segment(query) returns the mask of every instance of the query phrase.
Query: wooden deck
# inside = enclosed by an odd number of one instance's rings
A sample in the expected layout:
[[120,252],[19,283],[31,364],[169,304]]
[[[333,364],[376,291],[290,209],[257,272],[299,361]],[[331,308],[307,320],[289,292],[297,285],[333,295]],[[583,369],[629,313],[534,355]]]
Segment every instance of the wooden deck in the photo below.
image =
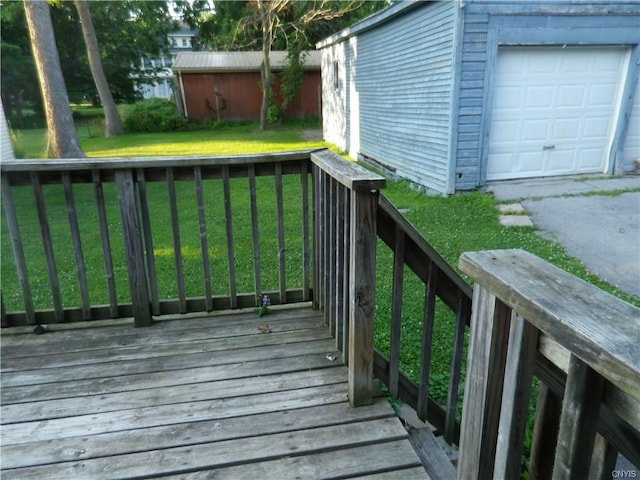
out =
[[253,311],[231,314],[202,315],[158,322],[153,327],[135,329],[132,324],[59,330],[35,336],[26,326],[21,334],[2,332],[2,479],[203,478],[299,479],[306,478],[428,478],[401,424],[384,397],[377,397],[373,405],[351,409],[347,401],[347,370],[320,315],[306,305],[273,310],[268,316],[258,318]]

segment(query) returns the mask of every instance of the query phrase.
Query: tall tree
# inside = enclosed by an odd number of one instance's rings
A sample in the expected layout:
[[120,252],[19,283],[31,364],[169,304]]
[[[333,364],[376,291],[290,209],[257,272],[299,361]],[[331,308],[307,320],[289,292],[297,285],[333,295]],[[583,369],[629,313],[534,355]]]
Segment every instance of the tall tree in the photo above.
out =
[[98,44],[89,6],[87,0],[75,0],[75,6],[79,14],[90,67],[92,74],[105,114],[105,136],[109,137],[123,133],[122,123],[102,66]]
[[62,75],[59,58],[56,46],[49,8],[45,0],[29,0],[24,2],[27,23],[34,57],[45,108],[49,138],[49,155],[58,158],[76,158],[85,156],[79,145],[64,79]]

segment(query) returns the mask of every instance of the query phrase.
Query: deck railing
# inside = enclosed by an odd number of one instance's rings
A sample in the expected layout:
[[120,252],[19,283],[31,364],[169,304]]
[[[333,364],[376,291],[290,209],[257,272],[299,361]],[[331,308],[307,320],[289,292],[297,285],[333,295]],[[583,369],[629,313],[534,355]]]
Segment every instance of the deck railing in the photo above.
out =
[[460,260],[460,268],[475,280],[473,307],[463,410],[458,478],[516,478],[520,476],[524,434],[526,429],[532,380],[535,374],[540,382],[528,478],[624,478],[636,476],[637,471],[615,471],[618,451],[635,465],[640,466],[640,309],[620,300],[524,251],[507,250],[464,253]]
[[[15,160],[2,162],[2,193],[7,233],[3,245],[3,326],[26,325],[134,317],[137,326],[150,325],[153,316],[255,306],[263,294],[274,304],[311,300],[309,186],[309,151],[272,154],[207,157],[49,160]],[[12,274],[8,252],[12,250],[17,288],[7,300],[7,286]],[[257,199],[256,185],[259,181],[269,194]],[[33,277],[38,277],[38,298],[34,298]],[[242,195],[243,212],[233,201]],[[128,284],[130,295],[115,287]],[[89,276],[104,277],[104,285]],[[15,309],[18,300],[25,308]],[[48,278],[48,285],[41,284],[42,278]],[[285,205],[284,182],[288,191]],[[11,307],[4,311],[8,299]]]

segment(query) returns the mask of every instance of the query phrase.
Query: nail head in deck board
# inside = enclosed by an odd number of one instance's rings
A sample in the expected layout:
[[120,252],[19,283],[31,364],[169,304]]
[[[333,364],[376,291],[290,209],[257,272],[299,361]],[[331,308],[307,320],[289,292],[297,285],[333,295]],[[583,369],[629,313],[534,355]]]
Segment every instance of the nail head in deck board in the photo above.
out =
[[383,177],[363,168],[357,164],[346,160],[332,151],[326,149],[320,151],[312,152],[310,156],[312,162],[318,166],[339,182],[347,187],[351,190],[377,190],[385,188],[387,180]]
[[561,345],[571,345],[571,350],[594,369],[636,399],[640,401],[640,350],[637,345],[640,338],[640,309],[605,292],[521,249],[462,253],[460,260],[460,268],[478,283],[484,285],[531,323]]

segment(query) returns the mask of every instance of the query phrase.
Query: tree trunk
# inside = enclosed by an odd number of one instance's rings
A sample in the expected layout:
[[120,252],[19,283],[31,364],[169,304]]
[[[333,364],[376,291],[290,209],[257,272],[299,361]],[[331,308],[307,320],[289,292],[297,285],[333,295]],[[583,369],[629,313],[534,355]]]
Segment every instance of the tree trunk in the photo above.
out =
[[24,2],[25,11],[34,58],[37,69],[44,104],[49,136],[49,155],[58,158],[77,158],[85,156],[79,145],[65,84],[61,70],[59,57],[56,47],[54,33],[48,5],[45,0],[29,0]]
[[75,0],[75,5],[79,15],[84,39],[91,71],[104,110],[106,127],[105,136],[109,137],[123,133],[122,123],[105,76],[101,61],[96,34],[92,21],[89,5],[86,0]]
[[259,11],[261,16],[262,32],[262,51],[263,57],[261,73],[262,102],[260,112],[260,130],[268,130],[268,117],[269,99],[271,95],[272,72],[270,66],[270,54],[272,42],[273,14],[269,5],[266,5],[262,0],[258,0]]

